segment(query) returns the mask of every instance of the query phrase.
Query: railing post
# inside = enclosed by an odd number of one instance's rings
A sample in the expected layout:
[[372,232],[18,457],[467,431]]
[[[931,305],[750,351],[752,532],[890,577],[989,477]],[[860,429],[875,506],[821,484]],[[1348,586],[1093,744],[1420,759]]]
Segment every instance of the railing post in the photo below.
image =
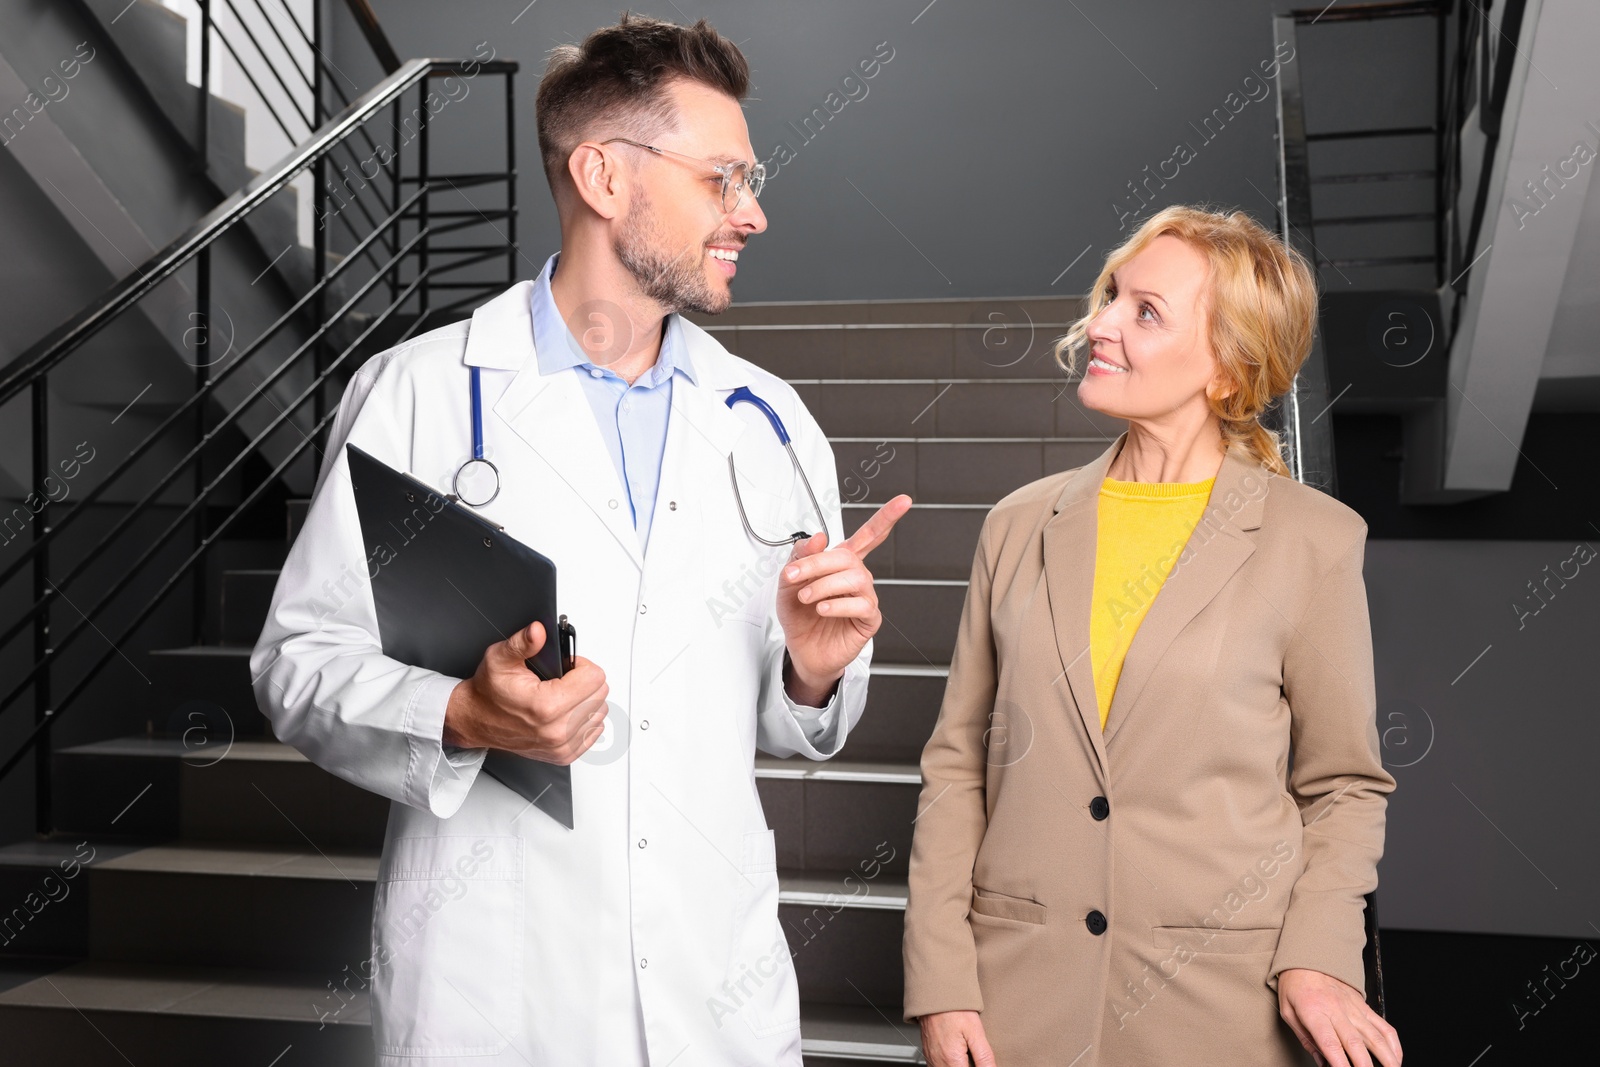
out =
[[[429,77],[424,77],[418,82],[419,104],[418,176],[421,194],[418,199],[419,217],[419,228],[425,232],[429,225],[429,203],[431,196],[429,185],[429,111],[427,103]],[[417,332],[421,332],[430,309],[429,268],[429,247],[430,235],[424,232],[418,246],[419,264],[419,288],[420,308]]]
[[[1277,80],[1277,133],[1279,144],[1278,169],[1280,226],[1284,243],[1298,250],[1312,266],[1314,275],[1319,275],[1319,258],[1311,231],[1310,185],[1304,112],[1295,47],[1295,18],[1292,14],[1273,17],[1275,52],[1281,55],[1285,46],[1296,59],[1283,64]],[[1325,355],[1319,322],[1314,332],[1311,350],[1283,401],[1282,418],[1290,447],[1288,464],[1292,477],[1338,497]]]
[[197,0],[201,18],[200,41],[200,84],[198,96],[199,114],[197,135],[198,145],[198,169],[201,174],[209,174],[209,125],[210,103],[210,0]]
[[[402,95],[391,104],[391,125],[395,139],[393,151],[391,179],[393,203],[397,209],[403,196],[403,144],[401,132],[402,109],[401,104]],[[390,303],[397,298],[402,281],[403,267],[397,263],[391,269],[389,277]],[[394,223],[390,251],[391,259],[395,256],[404,238],[405,223],[403,216]]]
[[507,285],[517,282],[517,177],[515,151],[514,98],[514,74],[509,71],[504,75],[505,91],[506,132],[507,212],[508,240],[507,261],[508,274]]
[[[44,723],[52,716],[50,624],[53,605],[47,601],[53,592],[49,578],[49,547],[41,543],[49,532],[50,500],[44,489],[46,477],[50,475],[48,419],[48,375],[41,375],[31,386],[32,414],[32,493],[41,495],[41,508],[33,520],[33,588],[35,604],[45,600],[45,606],[34,618],[34,662],[45,664],[34,681],[35,725]],[[48,836],[53,828],[51,773],[52,734],[46,726],[34,747],[36,811],[36,829],[40,836]]]
[[1436,287],[1442,287],[1447,277],[1446,234],[1450,216],[1446,203],[1446,143],[1449,136],[1446,129],[1448,74],[1446,68],[1447,25],[1449,8],[1444,6],[1436,14],[1436,99],[1435,138],[1435,245]]
[[[210,251],[207,247],[196,257],[196,298],[195,385],[197,392],[205,388],[209,368]],[[209,170],[209,130],[212,16],[210,0],[198,0],[201,17],[200,45],[201,170]],[[206,577],[202,566],[195,572],[191,601],[191,636],[195,645],[202,642],[206,607]],[[193,480],[193,489],[197,500],[204,490],[204,450],[196,458]],[[194,414],[194,431],[197,442],[203,441],[206,430],[204,403],[199,403]],[[204,508],[197,509],[194,524],[195,547],[203,544],[206,534]]]
[[[327,153],[318,157],[312,168],[314,233],[314,262],[313,275],[317,288],[312,305],[313,329],[317,331],[313,347],[313,371],[319,378],[326,366],[327,354],[322,327],[326,316],[325,282],[328,256],[327,197]],[[324,118],[324,75],[321,64],[313,62],[314,77],[313,94],[313,128],[320,128]],[[322,54],[324,37],[322,0],[313,0],[313,47],[318,55]],[[318,385],[313,401],[314,424],[320,426],[326,411],[326,388]],[[320,430],[318,435],[326,446],[326,432]]]
[[[210,337],[211,285],[211,250],[210,246],[200,251],[196,258],[195,388],[198,395],[207,387],[211,360]],[[197,501],[204,495],[206,486],[206,403],[197,403],[193,414],[195,439],[200,448],[195,458],[193,473],[193,490]],[[204,643],[204,626],[208,603],[208,582],[204,563],[194,571],[191,632],[193,643],[197,645]],[[194,520],[194,549],[198,552],[205,543],[208,531],[206,508],[202,506],[196,509]]]

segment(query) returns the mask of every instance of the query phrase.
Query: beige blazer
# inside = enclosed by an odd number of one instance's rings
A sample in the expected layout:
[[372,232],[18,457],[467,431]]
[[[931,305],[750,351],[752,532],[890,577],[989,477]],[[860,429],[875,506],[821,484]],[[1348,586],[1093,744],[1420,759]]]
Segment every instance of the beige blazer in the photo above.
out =
[[1367,526],[1355,511],[1320,491],[1270,472],[1242,452],[1225,456],[1205,512],[1132,641],[1102,735],[1088,651],[1099,489],[1126,431],[1094,462],[1026,485],[995,505],[981,532],[941,713],[921,761],[923,783],[911,854],[904,942],[905,1018],[954,1009],[980,1010],[1000,1067],[1190,1064],[1299,1064],[1311,1062],[1277,1014],[1276,974],[1287,967],[1315,968],[1363,990],[1363,895],[1375,888],[1391,777],[1380,762],[1370,628],[1362,568]]

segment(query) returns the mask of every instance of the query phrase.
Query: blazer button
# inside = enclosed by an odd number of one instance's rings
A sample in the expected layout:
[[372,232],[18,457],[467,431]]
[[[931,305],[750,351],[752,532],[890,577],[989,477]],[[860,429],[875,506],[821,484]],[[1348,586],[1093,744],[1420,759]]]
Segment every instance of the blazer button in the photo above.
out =
[[1107,800],[1104,796],[1096,796],[1090,801],[1089,810],[1093,818],[1098,821],[1102,821],[1109,817],[1109,804]]
[[1089,931],[1096,936],[1102,935],[1106,930],[1108,925],[1106,917],[1098,910],[1092,910],[1086,917],[1085,922]]

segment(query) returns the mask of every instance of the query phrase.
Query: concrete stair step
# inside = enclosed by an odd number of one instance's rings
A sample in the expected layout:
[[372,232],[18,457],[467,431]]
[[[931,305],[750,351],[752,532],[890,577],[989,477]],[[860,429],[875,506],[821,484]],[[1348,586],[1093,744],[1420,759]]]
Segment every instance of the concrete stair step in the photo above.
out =
[[269,722],[258,710],[251,685],[248,646],[219,645],[156,649],[147,654],[144,670],[151,682],[146,704],[147,719],[156,733],[191,733],[200,728],[213,745],[237,738],[259,738],[270,735]]
[[[0,848],[0,880],[11,890],[36,882],[55,898],[13,933],[25,937],[3,951],[140,964],[316,971],[335,978],[370,954],[370,918],[379,865],[378,852],[331,852],[308,845],[300,848],[176,842],[132,848],[62,839]],[[780,871],[779,917],[797,964],[803,998],[850,1002],[853,990],[837,976],[847,974],[872,1001],[898,1003],[903,994],[897,959],[906,897],[906,879],[888,871],[889,850],[881,848],[846,872]],[[73,878],[65,874],[80,859]]]
[[[875,578],[926,578],[965,579],[969,577],[981,529],[991,505],[978,503],[940,504],[917,501],[870,557],[870,566]],[[841,508],[844,528],[847,534],[854,532],[888,501],[888,497],[874,495],[859,502],[845,501]]]
[[[201,703],[216,736],[256,737],[271,731],[257,708],[249,677],[248,658],[261,623],[249,624],[249,618],[263,619],[276,577],[270,572],[230,572],[224,576],[223,596],[248,609],[233,613],[224,601],[223,637],[238,644],[161,650],[150,653],[156,705],[151,709],[159,728],[170,719],[173,709]],[[967,578],[880,578],[875,582],[885,622],[875,638],[874,659],[934,666],[949,663],[966,592]],[[192,710],[183,730],[200,720]]]
[[1021,318],[1010,323],[981,321],[969,324],[836,324],[715,326],[707,328],[728,350],[785,379],[937,379],[964,378],[1050,379],[1068,385],[1066,373],[1053,359],[1053,342],[1069,330],[1068,323],[1030,323]]
[[[189,84],[186,77],[187,18],[153,0],[85,0],[88,8],[167,120],[174,126],[191,146],[199,145],[199,87]],[[244,109],[214,96],[210,103],[208,135],[213,176],[224,191],[236,190],[249,179],[244,163]]]
[[720,314],[689,313],[688,318],[705,328],[751,325],[785,326],[790,325],[898,324],[991,325],[1010,322],[1071,323],[1083,313],[1084,301],[1081,296],[1066,295],[1060,296],[1038,296],[886,300],[801,301],[737,302]]
[[947,665],[951,659],[968,584],[967,579],[913,579],[885,578],[874,581],[884,622],[874,638],[874,659],[880,656],[891,662],[920,663],[928,666]]
[[222,643],[253,647],[259,636],[267,614],[280,570],[275,568],[228,569],[221,574],[220,593],[220,638]]
[[[217,1064],[269,1064],[293,1047],[291,1062],[300,1067],[340,1067],[372,1061],[369,1000],[366,991],[351,991],[349,1001],[330,1001],[328,974],[312,971],[281,971],[89,961],[68,964],[0,992],[0,1023],[7,1035],[7,1055],[33,1067],[125,1067],[129,1063],[159,1063],[176,1067],[213,1067]],[[898,1021],[899,1005],[885,1006],[802,1004],[802,1047],[808,1067],[829,1067],[837,1062],[918,1063],[915,1028]]]
[[817,871],[857,871],[864,862],[889,874],[903,875],[907,872],[912,832],[920,790],[920,771],[917,763],[866,763],[837,759],[826,761],[757,757],[756,781],[768,822],[775,832],[779,867]]
[[789,379],[804,402],[829,437],[865,437],[879,439],[885,434],[942,438],[1031,437],[1088,437],[1114,439],[1126,424],[1079,405],[1075,385],[1057,376],[1033,378],[977,377],[971,378]]
[[908,436],[830,437],[835,458],[840,495],[843,500],[873,499],[886,501],[899,493],[911,494],[915,503],[960,503],[993,505],[1010,492],[1042,477],[1088,463],[1103,453],[1114,437],[1031,437],[941,438]]
[[[116,738],[56,751],[53,796],[59,833],[144,840],[178,839],[304,846],[307,837],[324,847],[377,849],[381,844],[390,802],[322,770],[297,751],[271,738],[231,738],[201,725],[180,736]],[[109,795],[119,798],[118,810],[110,810],[101,799]]]
[[[0,848],[0,876],[11,882],[34,882],[56,897],[32,915],[26,925],[27,944],[7,945],[0,952],[89,957],[97,960],[181,965],[316,969],[335,976],[343,965],[364,959],[370,952],[370,913],[378,860],[376,854],[265,846],[177,843],[137,847],[62,838]],[[68,863],[85,856],[75,877],[67,879]]]
[[[111,739],[56,752],[54,788],[58,833],[75,837],[132,842],[176,840],[201,846],[211,841],[251,848],[316,848],[376,853],[381,847],[390,802],[324,771],[289,746],[263,739],[212,740],[199,731],[189,737]],[[856,869],[857,863],[877,859],[889,870],[903,873],[920,781],[920,742],[899,746],[862,744],[860,755],[886,750],[902,755],[882,762],[851,758],[817,761],[759,756],[754,772],[768,822],[776,831],[781,867],[827,871]],[[942,674],[908,671],[878,678],[905,679],[910,694],[943,684]],[[918,714],[930,729],[937,706]],[[846,753],[858,755],[852,739]],[[838,826],[828,820],[843,815]]]
[[[236,740],[224,759],[222,747],[186,748],[184,740],[132,738],[81,746],[57,754],[57,802],[62,833],[127,841],[172,838],[199,848],[209,841],[222,841],[248,848],[351,850],[375,854],[380,847],[389,802],[326,773],[292,749],[276,742]],[[758,758],[755,773],[766,817],[776,833],[779,865],[789,870],[855,871],[863,862],[892,875],[905,873],[920,787],[919,746],[903,760],[891,762]],[[85,803],[72,798],[109,794],[129,798],[119,810],[84,811]],[[919,681],[943,679],[931,674],[907,676]]]
[[802,1004],[802,1041],[806,1067],[842,1067],[846,1064],[875,1063],[923,1064],[918,1026],[902,1022],[899,1002],[889,1005],[862,1005],[859,998],[848,1004]]
[[5,1031],[8,1058],[37,1067],[127,1067],[127,1063],[158,1063],[180,1067],[213,1067],[217,1064],[269,1064],[293,1047],[285,1062],[305,1067],[335,1067],[372,1061],[368,999],[362,993],[337,1013],[319,1017],[315,1010],[328,996],[328,973],[275,971],[91,961],[74,963],[0,993],[0,1027]]

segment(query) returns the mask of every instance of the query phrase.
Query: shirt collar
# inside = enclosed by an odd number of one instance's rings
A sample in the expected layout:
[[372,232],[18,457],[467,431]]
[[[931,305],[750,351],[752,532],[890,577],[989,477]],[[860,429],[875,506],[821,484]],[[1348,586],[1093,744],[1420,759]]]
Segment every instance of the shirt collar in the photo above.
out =
[[[587,369],[594,366],[572,336],[553,299],[550,283],[557,266],[559,251],[550,256],[534,285],[530,298],[534,345],[540,374],[548,375],[560,370],[577,367]],[[692,384],[698,385],[696,369],[685,339],[679,314],[666,315],[664,334],[657,363],[644,374],[646,385],[652,386],[667,380],[674,371],[682,371]]]

